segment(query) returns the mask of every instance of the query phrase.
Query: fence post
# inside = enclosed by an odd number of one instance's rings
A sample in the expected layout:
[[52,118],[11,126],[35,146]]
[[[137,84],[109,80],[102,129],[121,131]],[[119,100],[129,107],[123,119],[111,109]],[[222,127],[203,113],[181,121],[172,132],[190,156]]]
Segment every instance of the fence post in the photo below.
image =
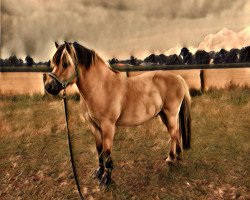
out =
[[201,93],[204,93],[205,91],[205,87],[204,76],[204,72],[203,68],[200,72],[200,77],[201,89]]

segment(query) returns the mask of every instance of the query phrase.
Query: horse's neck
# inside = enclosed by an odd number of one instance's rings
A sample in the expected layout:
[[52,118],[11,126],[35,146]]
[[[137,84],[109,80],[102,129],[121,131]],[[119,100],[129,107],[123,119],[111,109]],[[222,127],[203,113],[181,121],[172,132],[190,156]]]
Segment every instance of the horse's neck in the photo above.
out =
[[114,81],[115,77],[115,73],[110,69],[104,61],[99,61],[97,60],[89,69],[85,69],[84,66],[81,67],[79,76],[79,80],[77,81],[77,85],[80,92],[85,100],[86,101],[87,101],[96,97],[101,93],[105,92],[105,88],[104,86],[107,81],[111,82]]

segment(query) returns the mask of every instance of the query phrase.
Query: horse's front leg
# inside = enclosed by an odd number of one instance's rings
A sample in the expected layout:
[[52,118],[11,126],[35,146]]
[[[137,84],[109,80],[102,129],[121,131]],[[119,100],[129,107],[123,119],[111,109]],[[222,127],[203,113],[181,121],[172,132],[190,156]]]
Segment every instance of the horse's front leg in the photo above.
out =
[[94,137],[96,145],[96,147],[98,154],[99,168],[95,171],[94,178],[96,178],[100,180],[101,180],[104,173],[104,165],[103,158],[102,153],[103,155],[103,148],[101,131],[92,121],[91,125],[92,123],[91,131]]
[[102,179],[102,182],[107,186],[109,186],[111,182],[111,176],[113,168],[113,162],[111,157],[111,153],[113,144],[113,140],[115,131],[115,125],[112,123],[108,121],[108,122],[101,123],[102,138],[103,148],[103,157],[105,165],[105,170],[104,175]]

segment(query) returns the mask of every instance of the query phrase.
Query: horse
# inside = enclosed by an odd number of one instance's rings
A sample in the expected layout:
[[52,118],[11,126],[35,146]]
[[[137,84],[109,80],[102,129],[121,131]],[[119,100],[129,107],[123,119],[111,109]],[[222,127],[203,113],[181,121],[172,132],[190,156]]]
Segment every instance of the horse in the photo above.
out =
[[51,60],[52,71],[47,79],[45,83],[45,90],[52,95],[57,95],[69,85],[76,84],[83,99],[87,117],[89,123],[95,140],[97,153],[98,153],[99,166],[95,173],[95,178],[99,179],[105,186],[110,186],[113,167],[113,160],[111,156],[114,136],[116,126],[135,126],[140,125],[152,119],[157,116],[160,116],[170,135],[170,150],[166,159],[166,163],[177,162],[180,158],[183,149],[189,149],[191,145],[191,120],[190,107],[191,99],[188,86],[182,77],[166,71],[149,71],[133,77],[127,77],[118,71],[111,68],[109,64],[100,57],[96,52],[81,45],[76,42],[72,43],[66,42],[60,45],[54,42],[57,49]]

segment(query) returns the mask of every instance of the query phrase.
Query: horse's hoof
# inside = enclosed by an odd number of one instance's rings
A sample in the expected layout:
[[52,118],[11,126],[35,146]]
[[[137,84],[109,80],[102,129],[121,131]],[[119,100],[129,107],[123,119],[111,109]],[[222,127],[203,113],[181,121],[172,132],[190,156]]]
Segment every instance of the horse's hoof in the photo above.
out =
[[101,182],[105,187],[106,189],[110,186],[112,182],[111,175],[106,173],[105,173],[102,178],[101,181]]
[[177,162],[176,161],[176,159],[172,159],[169,155],[165,160],[166,163],[169,164]]
[[104,173],[104,169],[100,168],[94,172],[92,177],[94,178],[92,179],[98,179],[100,182],[102,179],[102,177]]
[[178,162],[183,160],[182,159],[179,155],[178,155],[176,155],[176,159]]

